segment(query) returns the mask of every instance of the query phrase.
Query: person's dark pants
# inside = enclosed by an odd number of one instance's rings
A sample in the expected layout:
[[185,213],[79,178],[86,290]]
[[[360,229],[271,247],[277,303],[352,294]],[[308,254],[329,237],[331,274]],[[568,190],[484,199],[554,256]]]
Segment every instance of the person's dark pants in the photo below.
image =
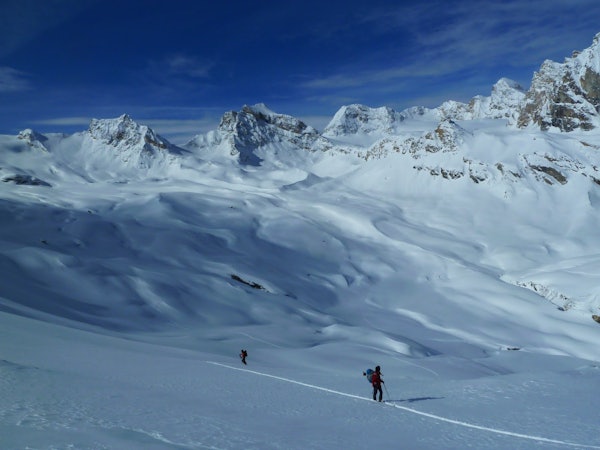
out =
[[373,400],[377,400],[376,399],[377,392],[379,392],[379,400],[381,403],[383,394],[382,392],[382,388],[381,385],[374,385],[373,388]]

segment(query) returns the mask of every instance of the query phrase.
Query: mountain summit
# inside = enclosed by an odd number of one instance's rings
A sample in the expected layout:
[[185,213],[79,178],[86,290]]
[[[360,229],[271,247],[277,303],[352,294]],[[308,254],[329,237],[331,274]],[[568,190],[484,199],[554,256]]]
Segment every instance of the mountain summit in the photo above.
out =
[[490,97],[476,96],[468,103],[447,101],[434,110],[443,118],[455,120],[470,120],[486,118],[494,119],[501,118],[508,119],[510,125],[515,125],[520,128],[536,126],[544,130],[552,128],[568,132],[576,129],[589,130],[600,127],[600,33],[594,37],[592,46],[582,51],[576,51],[562,63],[546,60],[534,75],[529,90],[525,91],[519,84],[506,78],[501,78],[494,86]]
[[94,140],[102,142],[122,152],[138,151],[150,155],[158,154],[166,151],[179,154],[180,150],[147,126],[138,124],[128,114],[124,114],[117,119],[92,119],[88,132],[89,136]]
[[287,144],[302,150],[311,150],[320,136],[317,131],[299,119],[288,115],[275,113],[264,104],[260,103],[252,106],[244,105],[240,111],[228,111],[222,117],[217,130],[206,134],[197,136],[183,147],[190,149],[207,149],[213,147],[219,147],[231,156],[237,156],[239,162],[244,165],[259,165],[263,160],[264,154],[276,152],[278,147]]
[[535,73],[523,107],[518,118],[518,126],[523,127],[533,124],[539,126],[543,131],[553,127],[563,131],[572,131],[578,128],[589,130],[600,126],[600,119],[598,114],[600,110],[600,33],[594,37],[593,44],[588,48],[580,52],[574,52],[571,58],[566,58],[562,64],[548,60],[543,63],[539,71]]

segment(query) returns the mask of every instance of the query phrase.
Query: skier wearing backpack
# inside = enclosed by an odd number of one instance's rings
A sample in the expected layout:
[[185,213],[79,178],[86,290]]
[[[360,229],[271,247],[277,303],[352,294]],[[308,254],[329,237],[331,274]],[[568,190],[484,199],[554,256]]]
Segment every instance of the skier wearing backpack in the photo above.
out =
[[375,371],[369,368],[362,375],[367,377],[367,381],[373,386],[373,400],[376,400],[376,395],[379,391],[379,401],[382,402],[382,391],[381,384],[385,382],[381,378],[382,375],[380,370],[380,366],[376,366]]
[[239,355],[242,362],[245,366],[247,364],[246,362],[246,358],[248,355],[246,350],[242,349],[240,355]]
[[371,383],[373,387],[373,400],[376,400],[377,392],[379,392],[379,402],[382,402],[383,393],[382,390],[382,386],[381,386],[384,382],[381,377],[382,375],[380,370],[380,366],[376,366],[375,371],[371,376]]

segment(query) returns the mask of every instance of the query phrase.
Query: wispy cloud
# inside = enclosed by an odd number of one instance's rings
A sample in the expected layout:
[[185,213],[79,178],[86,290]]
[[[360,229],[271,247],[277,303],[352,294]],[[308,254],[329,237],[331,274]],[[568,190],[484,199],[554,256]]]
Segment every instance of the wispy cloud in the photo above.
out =
[[[425,51],[425,57],[431,54],[445,54],[464,55],[464,59],[471,58],[477,61],[496,60],[503,55],[516,57],[521,62],[539,61],[541,55],[557,49],[563,53],[569,50],[577,33],[572,32],[574,22],[587,35],[590,29],[598,29],[597,18],[600,13],[600,4],[595,0],[530,0],[526,2],[519,0],[505,0],[501,2],[480,2],[475,5],[469,0],[454,1],[450,9],[446,1],[434,0],[414,5],[391,8],[374,8],[361,19],[363,23],[370,26],[373,32],[380,35],[401,32],[421,51]],[[593,36],[587,36],[590,43]],[[567,35],[571,41],[565,41]],[[562,34],[561,30],[570,31]]]
[[65,126],[69,127],[78,126],[88,126],[92,118],[93,117],[59,117],[61,118],[43,119],[32,122],[37,125],[54,126]]
[[341,88],[358,87],[370,84],[388,84],[395,81],[399,81],[408,78],[414,78],[438,76],[457,71],[456,63],[450,59],[444,58],[439,59],[434,62],[414,61],[408,64],[381,68],[368,68],[360,70],[350,67],[342,72],[320,78],[314,78],[301,83],[306,88],[324,89]]
[[0,92],[14,92],[27,90],[31,88],[31,84],[27,78],[26,74],[13,68],[9,67],[0,67]]
[[166,67],[168,72],[173,75],[183,75],[195,78],[205,78],[209,76],[210,71],[213,67],[215,63],[203,61],[191,56],[182,54],[175,54],[177,55],[172,55],[166,58],[162,64]]
[[154,59],[149,61],[144,71],[143,76],[155,83],[167,83],[176,81],[183,83],[190,80],[194,81],[197,79],[208,79],[215,64],[216,63],[182,53],[171,54],[159,59]]
[[215,65],[213,62],[182,53],[178,53],[169,55],[159,59],[155,59],[148,61],[146,66],[140,71],[135,72],[135,75],[142,85],[156,96],[161,96],[166,99],[173,96],[177,96],[187,92],[197,93],[203,90],[208,89],[211,84],[211,72]]

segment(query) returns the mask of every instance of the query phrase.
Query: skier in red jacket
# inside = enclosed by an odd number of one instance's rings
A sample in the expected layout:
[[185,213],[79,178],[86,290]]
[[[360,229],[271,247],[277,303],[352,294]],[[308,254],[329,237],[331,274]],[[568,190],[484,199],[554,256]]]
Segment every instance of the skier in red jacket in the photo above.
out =
[[385,382],[381,379],[381,375],[380,366],[376,366],[375,371],[372,375],[371,381],[373,388],[373,400],[377,400],[376,399],[377,392],[379,392],[379,402],[383,401],[382,400],[383,395],[382,388],[381,384]]

